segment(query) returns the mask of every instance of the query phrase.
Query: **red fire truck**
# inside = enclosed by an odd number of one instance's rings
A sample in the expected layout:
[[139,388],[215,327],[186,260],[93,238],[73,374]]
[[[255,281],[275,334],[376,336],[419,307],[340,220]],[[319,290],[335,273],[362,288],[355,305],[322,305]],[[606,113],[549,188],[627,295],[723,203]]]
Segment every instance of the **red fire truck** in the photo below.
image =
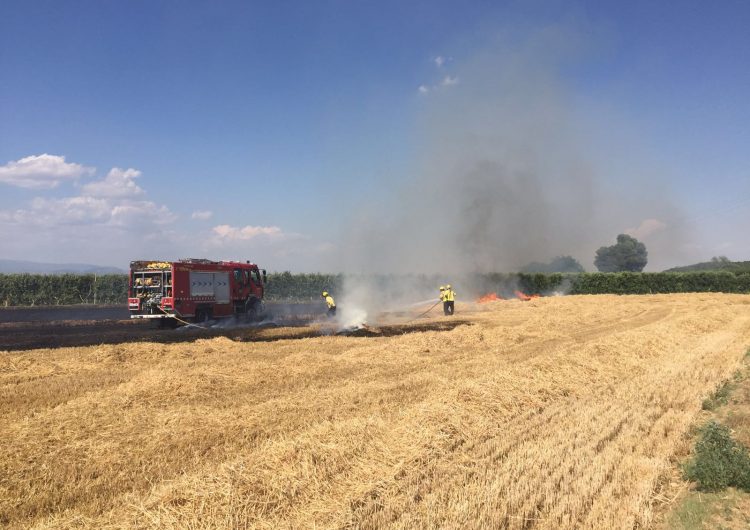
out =
[[163,323],[176,323],[176,319],[203,322],[216,318],[234,316],[242,316],[248,319],[258,319],[263,311],[263,300],[267,273],[251,262],[215,261],[204,259],[183,259],[178,261],[133,261],[130,265],[129,294],[128,301],[131,318],[142,319],[159,319]]

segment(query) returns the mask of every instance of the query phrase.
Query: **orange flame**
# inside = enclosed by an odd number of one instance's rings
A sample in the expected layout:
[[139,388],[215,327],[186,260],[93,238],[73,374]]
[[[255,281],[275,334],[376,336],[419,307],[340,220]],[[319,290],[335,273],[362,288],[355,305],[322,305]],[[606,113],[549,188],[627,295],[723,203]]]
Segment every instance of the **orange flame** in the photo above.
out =
[[539,297],[541,296],[537,294],[531,295],[529,296],[522,292],[517,290],[518,291],[514,291],[514,293],[518,299],[522,300],[523,301],[528,301]]
[[476,300],[477,303],[487,303],[489,302],[503,300],[503,298],[495,293],[487,293]]

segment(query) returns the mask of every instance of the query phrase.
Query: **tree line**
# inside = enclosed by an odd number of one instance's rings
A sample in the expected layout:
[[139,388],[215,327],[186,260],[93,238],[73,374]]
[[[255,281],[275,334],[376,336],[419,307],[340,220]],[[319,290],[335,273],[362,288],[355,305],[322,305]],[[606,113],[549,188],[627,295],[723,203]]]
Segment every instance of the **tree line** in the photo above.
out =
[[69,274],[0,274],[0,305],[9,306],[60,305],[89,304],[124,304],[127,300],[128,276],[123,274],[108,274],[104,275],[67,273]]
[[[454,278],[452,282],[463,290],[458,293],[465,300],[471,296],[492,292],[511,298],[516,289],[529,294],[644,294],[705,292],[750,293],[750,272],[708,271],[703,272],[685,272],[639,273],[629,272],[607,273],[499,273],[466,275]],[[93,304],[125,304],[127,300],[128,275],[61,274],[57,275],[27,274],[0,274],[0,306],[15,306]],[[327,290],[337,294],[342,292],[346,277],[341,274],[297,274],[284,272],[268,274],[266,298],[272,301],[303,301],[318,300],[322,291]],[[373,286],[408,285],[419,291],[430,292],[445,282],[445,278],[437,275],[383,275],[365,277]]]
[[[626,234],[619,234],[614,245],[601,247],[596,251],[594,263],[599,272],[642,272],[646,265],[648,260],[648,254],[645,244]],[[584,268],[573,256],[557,256],[548,263],[532,262],[521,268],[521,272],[534,273],[553,273],[557,272],[568,273],[584,273]]]

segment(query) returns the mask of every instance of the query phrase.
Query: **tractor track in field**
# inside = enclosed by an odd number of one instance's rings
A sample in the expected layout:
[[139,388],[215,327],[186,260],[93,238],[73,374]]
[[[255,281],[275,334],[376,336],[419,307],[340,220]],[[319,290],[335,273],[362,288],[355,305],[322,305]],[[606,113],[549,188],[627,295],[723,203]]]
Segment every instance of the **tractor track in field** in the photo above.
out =
[[619,332],[630,331],[658,323],[673,314],[673,308],[666,308],[653,308],[645,309],[632,316],[625,317],[617,316],[584,330],[548,339],[534,340],[522,344],[518,347],[514,348],[507,354],[506,359],[511,362],[524,362],[537,356],[550,353],[554,349],[570,344],[580,344]]

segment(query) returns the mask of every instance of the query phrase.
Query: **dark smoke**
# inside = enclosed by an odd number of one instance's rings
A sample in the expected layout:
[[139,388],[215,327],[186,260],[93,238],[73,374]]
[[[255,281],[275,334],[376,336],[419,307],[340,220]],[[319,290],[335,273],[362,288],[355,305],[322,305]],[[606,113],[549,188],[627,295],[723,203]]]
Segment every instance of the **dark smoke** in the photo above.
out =
[[[580,30],[563,27],[550,27],[520,35],[508,33],[492,38],[467,60],[455,60],[457,83],[422,93],[421,140],[414,164],[418,169],[396,189],[384,190],[361,207],[343,247],[342,264],[348,273],[413,273],[434,275],[457,287],[464,301],[476,293],[479,273],[518,271],[529,262],[546,262],[558,255],[571,255],[592,271],[595,250],[628,229],[656,231],[645,238],[652,260],[676,255],[682,241],[682,226],[677,208],[671,204],[668,182],[630,140],[635,137],[626,119],[619,125],[617,111],[600,112],[605,107],[582,96],[574,87],[576,67],[592,57]],[[343,295],[342,321],[367,321],[383,307],[384,290],[348,277]],[[406,285],[394,298],[403,303],[436,295],[438,285],[412,293]],[[511,284],[499,290],[513,290]]]
[[[592,139],[592,134],[618,127],[611,113],[602,118],[607,123],[597,123],[597,105],[589,104],[565,81],[588,54],[578,33],[567,28],[553,27],[518,35],[495,37],[454,73],[460,82],[424,94],[421,129],[424,140],[416,164],[420,170],[404,180],[403,188],[383,192],[378,203],[369,198],[344,247],[343,263],[350,272],[467,273],[513,271],[532,261],[548,261],[557,255],[572,255],[591,271],[595,249],[614,240],[616,235],[649,219],[662,219],[670,232],[669,238],[662,238],[662,248],[649,248],[652,257],[672,251],[682,239],[678,211],[670,204],[667,185],[656,178],[654,169],[636,155],[638,150],[627,145],[609,145],[605,152],[599,148],[607,139]],[[604,161],[604,152],[621,155]]]

